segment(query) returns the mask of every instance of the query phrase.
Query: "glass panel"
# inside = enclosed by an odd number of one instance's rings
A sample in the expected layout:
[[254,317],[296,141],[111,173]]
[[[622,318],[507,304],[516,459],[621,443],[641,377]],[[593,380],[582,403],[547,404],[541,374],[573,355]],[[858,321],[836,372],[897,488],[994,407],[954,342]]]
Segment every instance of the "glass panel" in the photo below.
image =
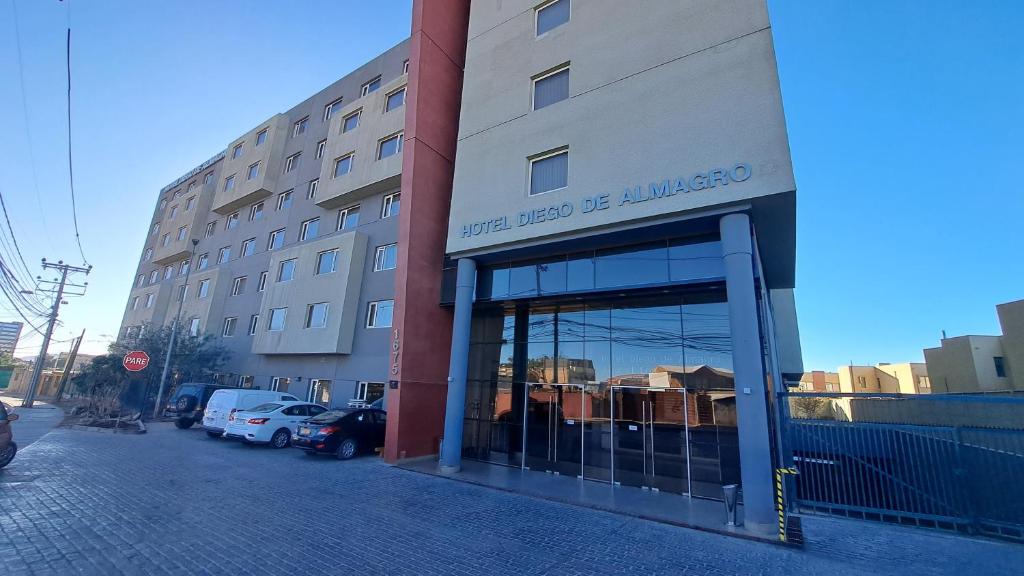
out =
[[[466,414],[463,437],[463,456],[479,460],[518,467],[522,465],[522,409],[516,407],[512,384],[481,381],[469,381],[467,385],[467,395]],[[522,406],[522,396],[518,394],[519,398],[518,407]]]
[[641,307],[613,308],[611,314],[613,384],[667,387],[671,385],[666,373],[672,367],[681,367],[683,363],[681,335],[680,309],[678,305]]
[[568,155],[568,150],[547,157],[532,161],[531,168],[530,195],[538,194],[567,187]]
[[582,386],[557,386],[546,384],[533,384],[528,386],[526,418],[527,429],[525,465],[532,469],[574,476],[582,475]]
[[534,94],[534,110],[538,110],[545,107],[568,98],[569,96],[569,68],[560,71],[540,79],[536,80]]
[[566,291],[566,262],[563,257],[559,259],[540,263],[537,264],[537,281],[539,285],[540,293],[545,294],[562,293]]
[[570,255],[567,264],[567,284],[566,289],[569,291],[590,290],[594,290],[594,263],[593,254],[588,252],[584,254]]
[[554,372],[554,342],[534,342],[530,341],[527,346],[527,352],[526,381],[540,383],[553,383],[555,375]]
[[675,282],[716,279],[723,278],[725,274],[721,248],[721,243],[717,241],[713,242],[688,243],[681,241],[672,241],[669,247],[669,261],[671,281]]
[[508,296],[509,284],[509,270],[507,266],[492,268],[485,268],[478,273],[477,299],[485,299],[503,300]]
[[631,247],[627,249],[617,249],[598,251],[596,259],[596,287],[601,288],[648,284],[668,283],[668,255],[667,246],[662,243]]
[[577,341],[582,342],[585,338],[585,313],[584,305],[563,305],[559,307],[557,329],[557,337],[560,342],[566,342]]
[[616,388],[613,393],[615,424],[614,456],[615,460],[615,481],[625,485],[646,487],[685,495],[689,491],[687,458],[685,397],[682,390],[663,390],[639,388]]
[[555,312],[553,307],[547,307],[543,308],[534,308],[530,310],[527,340],[532,343],[537,342],[553,342],[555,335]]
[[559,0],[537,11],[536,34],[539,36],[562,24],[566,23],[569,19],[570,9],[570,0]]
[[509,298],[518,298],[538,295],[539,270],[535,263],[526,264],[512,265],[510,270],[509,293]]
[[610,388],[605,387],[587,386],[585,390],[583,401],[584,416],[583,439],[584,444],[583,463],[583,475],[585,479],[607,482],[611,482],[611,456],[612,424],[610,410]]

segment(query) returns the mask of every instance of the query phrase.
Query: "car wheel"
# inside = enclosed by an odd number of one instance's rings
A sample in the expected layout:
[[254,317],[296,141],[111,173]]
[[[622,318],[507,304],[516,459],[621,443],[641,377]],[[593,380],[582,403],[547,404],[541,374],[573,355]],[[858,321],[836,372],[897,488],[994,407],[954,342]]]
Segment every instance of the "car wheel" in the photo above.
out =
[[195,421],[191,418],[185,417],[180,417],[175,422],[175,426],[180,429],[186,429],[190,428],[194,425]]
[[0,452],[0,469],[4,468],[7,465],[13,460],[16,454],[17,450],[17,445],[11,441],[6,448]]
[[270,443],[271,446],[278,449],[287,447],[290,443],[291,434],[290,430],[284,429],[280,429],[273,434]]
[[206,434],[211,438],[212,438],[216,439],[221,438],[222,434],[214,431],[207,431]]
[[336,453],[337,458],[340,460],[347,460],[352,458],[357,453],[358,445],[357,440],[350,438],[346,438],[340,443]]

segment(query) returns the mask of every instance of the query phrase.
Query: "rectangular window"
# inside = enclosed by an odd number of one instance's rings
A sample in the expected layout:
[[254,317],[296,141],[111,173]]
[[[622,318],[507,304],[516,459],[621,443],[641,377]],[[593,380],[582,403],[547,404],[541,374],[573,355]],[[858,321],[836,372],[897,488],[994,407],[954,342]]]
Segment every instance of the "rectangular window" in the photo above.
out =
[[287,313],[287,308],[275,308],[270,310],[270,317],[268,321],[268,331],[280,331],[284,330]]
[[131,309],[134,310],[138,310],[139,298],[140,297],[136,296],[132,298]]
[[1006,372],[1005,368],[1004,357],[993,357],[994,364],[996,375],[997,377],[1004,378],[1006,377]]
[[266,285],[268,274],[267,270],[260,273],[258,284],[258,292],[262,292],[266,290]]
[[327,139],[320,141],[317,145],[315,154],[315,158],[319,159],[322,158],[326,149]]
[[191,193],[196,187],[197,185],[195,181],[191,182],[190,182],[187,188],[187,192]]
[[152,257],[153,252],[152,248],[147,248],[144,253],[144,261],[149,261]]
[[303,118],[296,122],[293,126],[293,131],[292,136],[297,137],[305,132],[308,124],[308,116]]
[[249,328],[248,333],[250,336],[255,335],[257,330],[259,318],[259,314],[253,314],[250,318]]
[[372,80],[362,85],[361,90],[361,96],[366,96],[371,93],[379,89],[381,85],[381,77],[378,76]]
[[178,275],[182,276],[186,275],[189,271],[190,265],[190,260],[182,260],[179,266]]
[[239,216],[238,211],[229,215],[226,220],[225,227],[226,230],[230,230],[236,228],[239,223]]
[[540,75],[533,80],[533,110],[537,110],[558,102],[568,99],[569,95],[569,68],[567,65],[557,70]]
[[403,140],[403,133],[397,133],[399,134],[383,139],[378,143],[377,158],[379,160],[393,156],[401,152]]
[[236,296],[240,295],[244,293],[247,281],[247,277],[238,277],[233,280],[231,295]]
[[247,172],[247,180],[252,180],[258,177],[259,173],[260,161],[250,165]]
[[178,287],[177,301],[182,303],[185,299],[187,294],[187,285],[182,285]]
[[224,321],[222,332],[222,337],[233,337],[235,334],[237,319],[236,317],[226,317]]
[[543,5],[536,10],[536,36],[540,36],[551,30],[568,22],[570,18],[570,0],[556,0]]
[[384,197],[382,206],[381,217],[382,219],[397,215],[399,214],[400,206],[400,193],[394,193]]
[[235,145],[232,152],[232,159],[238,158],[242,156],[243,148],[243,143],[238,143],[240,144]]
[[150,284],[153,284],[157,282],[159,278],[159,270],[153,270],[150,275]]
[[200,318],[191,318],[189,325],[189,335],[193,337],[199,336],[200,332]]
[[392,324],[394,300],[382,300],[380,301],[369,302],[368,307],[366,325],[367,328],[390,328]]
[[141,274],[137,276],[136,287],[141,287],[145,282],[145,274]]
[[166,247],[170,244],[170,239],[169,234],[164,234],[161,239],[161,245],[162,247]]
[[395,269],[397,265],[397,244],[390,244],[383,246],[376,247],[376,251],[374,265],[374,271],[379,271]]
[[169,216],[169,219],[173,219],[177,216],[179,208],[178,205],[174,205],[171,209]]
[[329,274],[336,271],[336,267],[338,251],[336,249],[318,253],[315,275]]
[[302,223],[300,231],[300,241],[304,241],[316,238],[318,234],[319,218],[313,218]]
[[402,74],[406,76],[409,72],[410,64],[410,62],[407,58],[403,63],[403,70]]
[[351,172],[353,159],[354,158],[353,154],[349,154],[335,160],[333,176],[336,178]]
[[279,271],[277,277],[277,282],[284,282],[291,281],[294,277],[294,273],[296,261],[295,259],[290,259],[281,262],[279,266]]
[[386,113],[403,106],[405,100],[406,88],[404,87],[387,95],[386,99],[384,112]]
[[213,172],[210,172],[205,175],[204,180],[204,184],[207,185],[211,184],[213,182],[214,174]]
[[345,209],[339,210],[338,213],[337,230],[353,230],[358,226],[359,214],[359,206],[357,205]]
[[218,253],[217,263],[222,264],[227,263],[230,259],[231,246],[227,246],[221,248]]
[[267,250],[269,251],[281,248],[283,246],[285,238],[285,229],[283,228],[281,229],[275,230],[270,233],[268,242],[268,246]]
[[343,121],[342,132],[346,133],[351,131],[358,127],[360,118],[360,111],[358,110],[346,116]]
[[174,267],[172,266],[166,266],[164,270],[164,280],[166,280],[172,278],[174,274]]
[[292,191],[289,190],[278,195],[277,204],[277,210],[282,210],[286,209],[290,207],[292,203]]
[[186,239],[188,230],[187,226],[183,226],[179,228],[177,236],[177,241],[181,241]]
[[264,208],[264,204],[262,201],[251,206],[250,208],[249,221],[255,221],[261,219],[263,215]]
[[316,303],[307,306],[307,310],[305,322],[305,328],[321,328],[326,326],[329,304],[325,302],[323,303]]
[[253,255],[255,251],[255,238],[251,238],[244,241],[241,246],[241,257],[245,257]]
[[255,145],[258,146],[262,145],[267,140],[268,129],[264,129],[257,133],[256,137],[256,141]]
[[209,279],[204,279],[199,282],[197,295],[197,299],[202,299],[207,297],[209,292]]
[[152,228],[151,231],[151,236],[156,236],[159,232],[160,227],[160,223],[155,223]]
[[146,295],[145,309],[146,308],[152,308],[154,301],[154,295],[155,294],[151,293]]
[[338,99],[330,103],[325,106],[322,121],[326,122],[330,119],[334,112],[340,109],[342,102],[343,98],[338,98]]
[[315,199],[318,186],[319,179],[313,179],[308,183],[307,188],[307,199],[313,200]]
[[208,254],[204,253],[199,256],[197,262],[197,270],[205,270],[208,266]]
[[194,207],[196,198],[194,197],[196,196],[191,196],[186,200],[186,204],[185,211],[191,211]]
[[229,175],[225,180],[224,187],[224,191],[230,191],[234,189],[235,175]]
[[530,160],[530,184],[529,195],[536,195],[561,189],[567,187],[568,163],[568,150],[566,149],[539,156]]
[[286,161],[284,169],[284,173],[288,173],[298,168],[299,160],[301,156],[301,151],[300,153],[296,153],[286,158]]
[[215,232],[217,221],[209,222],[206,227],[205,238],[209,238],[213,236]]
[[172,199],[174,199],[178,198],[182,195],[182,191],[179,189],[177,190],[175,190],[172,195]]

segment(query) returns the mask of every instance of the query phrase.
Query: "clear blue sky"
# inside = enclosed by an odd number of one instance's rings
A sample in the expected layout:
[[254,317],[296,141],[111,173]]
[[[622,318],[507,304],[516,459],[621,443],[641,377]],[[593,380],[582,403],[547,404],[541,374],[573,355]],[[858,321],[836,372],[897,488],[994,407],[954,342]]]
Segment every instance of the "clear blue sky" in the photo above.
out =
[[[997,333],[994,304],[1024,297],[1024,228],[1018,221],[1024,209],[1020,170],[1024,163],[1024,2],[771,0],[770,5],[798,190],[798,309],[806,368],[833,369],[840,364],[922,360],[921,348],[936,345],[940,334]],[[157,191],[263,118],[287,109],[409,35],[411,0],[324,2],[72,2],[76,181],[85,254],[94,266],[88,297],[75,299],[62,312],[61,339],[88,327],[87,351],[100,352],[119,324]],[[66,2],[17,0],[31,133],[41,198],[33,190],[18,77],[11,0],[0,0],[0,108],[8,114],[6,138],[0,139],[0,184],[26,257],[33,265],[43,256],[79,262],[72,235],[65,163],[63,50]],[[18,355],[33,353],[41,338],[28,338]]]

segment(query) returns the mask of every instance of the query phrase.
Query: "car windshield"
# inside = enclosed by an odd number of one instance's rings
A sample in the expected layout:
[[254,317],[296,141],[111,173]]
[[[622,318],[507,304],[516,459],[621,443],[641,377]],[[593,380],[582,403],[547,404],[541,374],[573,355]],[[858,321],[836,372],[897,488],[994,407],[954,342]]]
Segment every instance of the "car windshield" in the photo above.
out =
[[310,419],[309,422],[320,423],[327,423],[338,419],[352,412],[348,410],[329,410],[331,411],[324,412]]
[[282,407],[282,404],[274,403],[265,403],[249,409],[245,412],[256,412],[265,413],[272,412]]

